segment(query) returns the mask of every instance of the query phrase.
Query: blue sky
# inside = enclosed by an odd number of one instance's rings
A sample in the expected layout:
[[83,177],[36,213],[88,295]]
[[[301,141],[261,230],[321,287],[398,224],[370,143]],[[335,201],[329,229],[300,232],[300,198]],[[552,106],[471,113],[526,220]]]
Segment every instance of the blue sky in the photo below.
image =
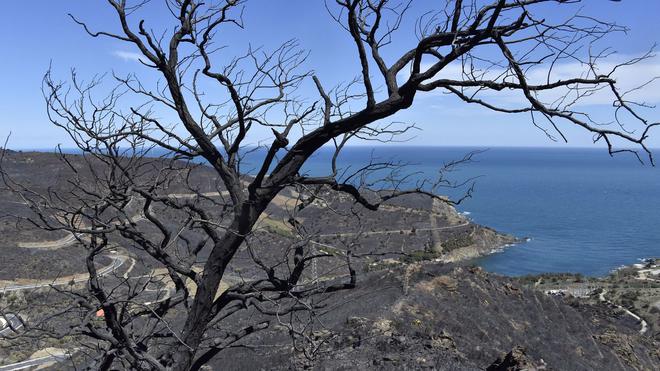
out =
[[[43,75],[51,62],[56,76],[65,78],[70,68],[76,68],[80,76],[90,77],[96,74],[114,71],[122,74],[145,69],[132,58],[133,49],[114,40],[89,38],[66,14],[71,13],[98,29],[117,30],[117,22],[104,0],[35,0],[30,2],[7,2],[0,17],[4,31],[0,33],[0,40],[3,50],[0,64],[0,138],[12,133],[10,148],[53,148],[56,144],[70,145],[64,133],[48,122],[40,88]],[[359,73],[352,42],[347,34],[338,27],[326,12],[322,0],[250,0],[245,11],[246,30],[221,34],[223,44],[273,47],[289,39],[297,38],[301,47],[311,52],[305,67],[314,70],[324,83],[333,84],[350,79]],[[492,113],[437,94],[421,95],[413,108],[399,115],[395,119],[414,122],[422,129],[408,144],[427,145],[537,146],[567,146],[562,143],[554,143],[530,124],[528,116],[515,116]],[[660,39],[660,24],[656,21],[660,10],[660,1],[625,0],[621,2],[586,0],[583,5],[584,13],[629,26],[632,32],[612,36],[608,42],[623,56],[639,55]],[[660,76],[660,59],[656,58],[628,72],[626,76],[650,76],[655,70]],[[565,126],[570,146],[589,146],[591,136],[581,131]],[[405,24],[391,52],[397,52],[396,45],[413,45],[412,24]],[[144,15],[149,24],[166,24],[169,20],[164,12],[152,12]],[[549,17],[562,17],[568,15],[564,7],[546,9]],[[659,84],[649,89],[650,104],[660,100]],[[660,131],[650,144],[660,148]],[[440,1],[416,0],[420,3],[440,3]]]

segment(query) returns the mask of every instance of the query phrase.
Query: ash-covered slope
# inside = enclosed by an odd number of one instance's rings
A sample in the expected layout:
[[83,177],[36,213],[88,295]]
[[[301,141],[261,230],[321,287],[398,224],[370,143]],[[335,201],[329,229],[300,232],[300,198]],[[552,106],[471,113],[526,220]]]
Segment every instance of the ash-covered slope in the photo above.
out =
[[660,368],[660,344],[638,334],[638,329],[624,318],[618,319],[600,306],[586,306],[517,286],[512,280],[486,273],[477,268],[432,264],[415,264],[388,271],[373,272],[362,281],[358,288],[337,299],[342,304],[322,316],[322,322],[337,335],[319,330],[318,337],[327,336],[327,345],[321,348],[313,361],[294,354],[285,333],[264,333],[256,335],[248,342],[256,347],[241,348],[224,354],[214,365],[226,369],[287,369],[292,368],[333,369],[397,369],[483,370],[489,367],[493,370],[518,362],[549,370],[656,370]]

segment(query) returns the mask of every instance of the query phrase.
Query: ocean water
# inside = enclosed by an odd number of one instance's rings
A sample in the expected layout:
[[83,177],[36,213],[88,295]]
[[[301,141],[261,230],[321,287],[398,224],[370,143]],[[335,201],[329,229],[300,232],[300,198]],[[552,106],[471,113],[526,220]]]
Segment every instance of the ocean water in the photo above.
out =
[[[518,148],[399,147],[384,146],[375,148],[357,147],[346,148],[339,159],[339,165],[346,169],[355,169],[369,162],[371,158],[409,163],[405,171],[420,173],[410,178],[434,177],[443,163],[460,158],[472,150],[485,150],[475,156],[474,161],[451,173],[450,178],[459,181],[478,176],[472,198],[466,200],[457,208],[476,222],[522,238],[530,238],[527,242],[515,245],[475,261],[487,270],[506,275],[521,275],[548,272],[569,272],[601,276],[622,265],[636,263],[640,258],[660,256],[660,168],[640,164],[634,157],[624,154],[612,157],[602,148],[574,149]],[[310,159],[305,168],[310,174],[321,175],[327,170],[330,151],[326,149]],[[445,193],[459,195],[463,193],[448,189]]]

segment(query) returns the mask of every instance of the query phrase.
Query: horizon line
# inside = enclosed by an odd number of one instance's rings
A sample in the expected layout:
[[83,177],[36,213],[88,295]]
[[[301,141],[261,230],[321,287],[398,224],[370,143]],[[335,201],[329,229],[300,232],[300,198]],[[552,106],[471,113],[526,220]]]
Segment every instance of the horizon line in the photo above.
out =
[[[347,144],[344,148],[373,148],[400,147],[437,148],[459,148],[498,149],[540,149],[563,150],[582,149],[607,150],[607,146],[591,145],[566,146],[536,145],[480,145],[458,144],[412,144],[400,143],[390,144],[378,143],[368,144]],[[9,150],[27,152],[53,152],[59,147],[57,145],[51,148],[47,147],[22,147],[6,148]],[[614,150],[643,150],[642,148],[630,147],[619,147]],[[72,150],[81,151],[79,148],[74,146],[70,147],[61,146],[61,150]],[[261,146],[255,145],[247,145],[243,148],[253,149]],[[660,150],[660,147],[648,147],[648,150],[653,151]],[[332,148],[332,145],[324,145],[320,148],[325,149]],[[262,147],[267,148],[267,146]]]

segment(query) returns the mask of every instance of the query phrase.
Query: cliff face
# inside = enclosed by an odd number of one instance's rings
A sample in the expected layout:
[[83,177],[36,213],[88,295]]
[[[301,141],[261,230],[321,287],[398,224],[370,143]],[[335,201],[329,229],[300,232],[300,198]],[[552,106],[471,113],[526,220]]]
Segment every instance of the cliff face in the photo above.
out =
[[637,328],[624,319],[613,316],[601,306],[586,305],[518,286],[513,280],[486,273],[479,269],[448,264],[429,263],[409,265],[392,270],[372,272],[361,281],[357,289],[342,294],[341,305],[321,317],[326,329],[316,332],[328,337],[313,360],[294,354],[288,346],[275,347],[288,341],[284,333],[258,334],[250,343],[271,345],[248,352],[237,350],[228,352],[221,361],[224,365],[231,364],[233,369],[270,369],[309,368],[322,370],[383,369],[495,370],[510,369],[587,370],[656,370],[660,368],[660,343],[639,334]]
[[521,241],[512,236],[498,232],[490,228],[478,225],[473,225],[473,227],[463,236],[456,240],[456,246],[452,246],[450,240],[445,249],[442,258],[443,262],[455,262],[472,259],[480,256],[487,255],[507,246]]
[[432,223],[439,224],[438,220],[442,220],[454,225],[460,225],[464,224],[465,228],[455,230],[449,233],[435,233],[434,238],[436,242],[435,249],[440,255],[443,262],[455,262],[472,259],[481,256],[489,254],[510,244],[521,242],[512,236],[498,232],[493,229],[472,223],[468,218],[461,214],[451,205],[435,200],[432,207]]

